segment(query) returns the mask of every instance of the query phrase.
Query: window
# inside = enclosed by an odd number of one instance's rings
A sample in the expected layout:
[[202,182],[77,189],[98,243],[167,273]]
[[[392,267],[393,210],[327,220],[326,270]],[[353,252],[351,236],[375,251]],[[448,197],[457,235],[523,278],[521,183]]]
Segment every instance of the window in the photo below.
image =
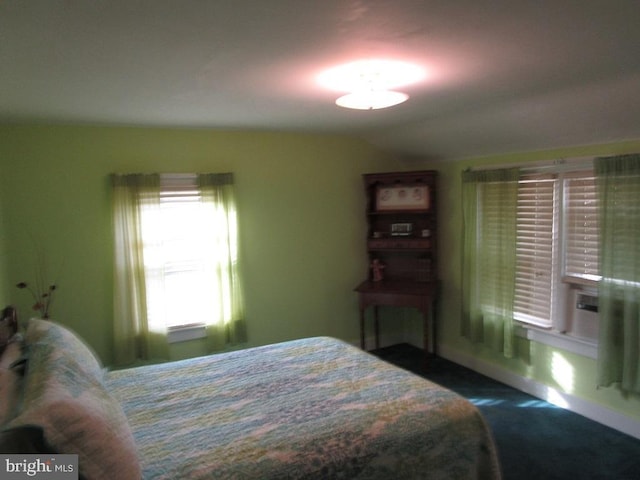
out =
[[553,312],[552,293],[555,289],[557,274],[557,239],[555,235],[558,216],[557,185],[556,179],[548,176],[544,177],[527,176],[520,180],[518,187],[517,214],[516,271],[514,310],[514,316],[517,320],[541,326],[549,326]]
[[221,207],[206,202],[196,184],[196,175],[161,176],[159,206],[154,204],[143,206],[141,214],[143,253],[146,287],[147,315],[149,324],[173,328],[222,322],[231,317],[231,305],[229,288],[223,280],[229,276],[223,272],[229,268],[227,262],[237,263],[236,233],[235,214],[227,215]]
[[[524,323],[568,333],[583,332],[587,330],[574,324],[575,320],[576,292],[587,292],[592,295],[598,295],[595,291],[599,279],[598,262],[598,239],[597,205],[595,179],[591,170],[544,174],[524,174],[518,184],[516,287],[514,305],[514,319]],[[589,328],[590,333],[577,336],[594,336],[595,328]]]
[[633,354],[637,346],[626,341],[637,336],[637,325],[630,321],[638,312],[637,239],[640,186],[640,158],[637,153],[583,161],[560,162],[542,167],[481,169],[462,171],[463,255],[461,334],[473,342],[481,343],[508,358],[519,353],[513,349],[515,335],[521,336],[598,360],[598,381],[602,385],[625,381],[634,392],[639,388],[633,381],[637,366]]
[[565,224],[565,235],[566,241],[564,271],[565,280],[569,282],[591,284],[600,280],[599,263],[599,227],[598,222],[596,182],[592,172],[583,172],[565,176],[564,182],[564,201],[567,213]]
[[224,348],[226,344],[246,341],[246,334],[239,276],[237,219],[232,174],[197,174],[175,175],[143,174],[116,175],[112,176],[113,196],[114,258],[114,358],[117,365],[124,365],[138,360],[169,358],[168,333],[172,330],[171,341],[175,340],[175,330],[189,334],[179,339],[193,338],[193,333],[206,337],[207,350],[212,351]]
[[512,319],[523,325],[539,327],[547,332],[564,333],[590,341],[597,339],[597,288],[600,277],[598,255],[599,243],[596,186],[593,169],[590,165],[572,163],[551,167],[470,171],[463,176],[463,198],[466,229],[465,238],[465,289],[466,315],[470,338],[487,336],[489,324],[508,335],[508,322]]

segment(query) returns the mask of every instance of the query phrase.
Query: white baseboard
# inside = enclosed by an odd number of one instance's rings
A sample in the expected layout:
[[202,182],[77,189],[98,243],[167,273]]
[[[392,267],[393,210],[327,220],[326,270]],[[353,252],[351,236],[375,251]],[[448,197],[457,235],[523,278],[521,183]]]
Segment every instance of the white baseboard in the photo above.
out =
[[634,437],[640,439],[640,421],[579,397],[556,390],[539,382],[526,378],[474,357],[440,345],[437,352],[439,356],[471,369],[505,384],[553,404],[579,414],[585,417]]

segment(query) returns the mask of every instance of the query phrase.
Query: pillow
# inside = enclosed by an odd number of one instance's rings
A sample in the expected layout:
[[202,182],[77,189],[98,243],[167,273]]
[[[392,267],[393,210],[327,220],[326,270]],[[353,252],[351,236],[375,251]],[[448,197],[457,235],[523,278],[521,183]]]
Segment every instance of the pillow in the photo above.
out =
[[54,346],[58,352],[55,353],[72,357],[77,363],[81,369],[100,380],[103,379],[105,370],[101,362],[98,357],[91,348],[74,332],[68,328],[56,323],[47,320],[32,318],[29,321],[25,335],[25,343],[28,345],[41,342]]
[[27,370],[24,380],[23,404],[19,414],[6,425],[3,435],[15,435],[28,427],[41,428],[43,435],[43,444],[50,446],[53,451],[62,454],[78,454],[80,474],[89,479],[140,479],[141,472],[133,436],[121,406],[106,390],[101,381],[82,367],[76,359],[60,351],[59,346],[43,342],[44,335],[39,342],[30,344]]
[[16,410],[19,405],[22,376],[22,372],[19,365],[23,357],[23,343],[21,335],[17,334],[10,339],[8,344],[0,357],[0,425],[4,425],[9,420],[15,416]]

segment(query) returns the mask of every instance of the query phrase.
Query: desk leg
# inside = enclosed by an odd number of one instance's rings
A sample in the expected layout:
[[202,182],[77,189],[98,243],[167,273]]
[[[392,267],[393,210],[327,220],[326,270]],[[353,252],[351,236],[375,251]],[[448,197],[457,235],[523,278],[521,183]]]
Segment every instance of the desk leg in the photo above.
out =
[[437,305],[435,298],[431,303],[430,312],[431,334],[432,341],[433,347],[433,355],[436,356],[437,354],[437,323],[436,319]]
[[374,318],[375,338],[375,348],[378,349],[380,348],[379,335],[379,326],[378,307],[374,305]]
[[421,311],[423,315],[423,335],[424,357],[424,367],[427,368],[428,362],[430,342],[430,338],[432,339],[433,347],[433,355],[436,356],[436,326],[435,311],[436,309],[435,300],[431,300],[425,309]]
[[428,365],[429,350],[430,324],[429,319],[430,321],[430,309],[427,309],[422,312],[423,314],[423,337],[424,359],[424,368],[426,369]]
[[361,307],[360,310],[360,339],[361,349],[365,351],[365,309]]

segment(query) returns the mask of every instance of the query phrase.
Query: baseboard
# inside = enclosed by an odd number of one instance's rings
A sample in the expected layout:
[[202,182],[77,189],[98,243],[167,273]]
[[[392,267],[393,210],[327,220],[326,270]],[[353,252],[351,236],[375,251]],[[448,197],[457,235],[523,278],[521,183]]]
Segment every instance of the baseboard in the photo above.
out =
[[505,384],[553,404],[579,414],[585,417],[634,437],[640,439],[640,421],[607,408],[601,405],[567,393],[561,392],[539,382],[526,378],[474,357],[443,346],[438,346],[438,355],[444,358],[471,369]]

